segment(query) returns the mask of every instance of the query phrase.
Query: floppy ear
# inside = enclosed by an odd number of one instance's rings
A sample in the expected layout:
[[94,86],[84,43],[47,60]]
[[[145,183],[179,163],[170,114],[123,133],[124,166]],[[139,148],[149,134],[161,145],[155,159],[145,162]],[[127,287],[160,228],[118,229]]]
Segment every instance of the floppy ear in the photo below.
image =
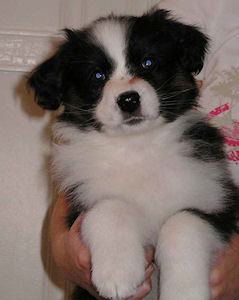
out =
[[62,85],[62,73],[59,64],[58,54],[56,54],[41,64],[37,67],[33,71],[28,79],[27,85],[34,90],[34,96],[37,103],[40,106],[44,109],[51,110],[55,110],[59,107],[62,102],[61,83]]
[[158,28],[160,34],[171,39],[173,41],[175,49],[176,57],[183,69],[191,73],[198,74],[201,70],[203,66],[205,55],[207,51],[208,45],[209,40],[207,36],[202,33],[198,28],[194,26],[186,25],[176,20],[171,16],[169,11],[161,9],[149,14],[149,16],[153,25],[154,29]]
[[172,33],[175,35],[177,46],[177,56],[182,68],[191,73],[198,74],[202,70],[205,56],[208,48],[209,38],[201,32],[200,32],[198,28],[194,26],[186,25],[177,22],[177,26],[175,26],[175,33]]

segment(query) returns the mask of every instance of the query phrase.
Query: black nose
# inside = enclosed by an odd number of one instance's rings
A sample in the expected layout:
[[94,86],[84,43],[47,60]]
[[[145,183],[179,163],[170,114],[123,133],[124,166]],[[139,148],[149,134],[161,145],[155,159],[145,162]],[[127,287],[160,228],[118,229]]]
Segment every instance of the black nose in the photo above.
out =
[[119,95],[117,99],[117,103],[120,109],[124,112],[128,113],[132,113],[136,111],[139,108],[140,104],[140,96],[137,92],[133,91],[129,91]]

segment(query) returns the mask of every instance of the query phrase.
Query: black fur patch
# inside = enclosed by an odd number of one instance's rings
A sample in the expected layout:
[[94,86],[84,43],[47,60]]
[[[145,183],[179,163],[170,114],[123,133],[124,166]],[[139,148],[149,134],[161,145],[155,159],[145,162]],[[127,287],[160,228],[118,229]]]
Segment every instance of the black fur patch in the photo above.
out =
[[77,286],[74,289],[74,290],[71,296],[71,300],[96,300],[96,298],[95,298],[87,291],[82,289],[81,287]]
[[213,213],[207,213],[201,210],[196,209],[192,208],[186,209],[184,210],[194,214],[198,216],[206,221],[217,230],[221,237],[224,241],[228,241],[233,233],[238,233],[239,229],[237,224],[238,220],[237,214],[239,209],[239,191],[237,187],[228,175],[228,177],[224,178],[220,183],[223,188],[224,192],[224,208],[220,211]]
[[40,65],[33,71],[28,80],[28,86],[34,89],[34,94],[36,102],[40,106],[44,109],[51,110],[55,110],[61,105],[62,101],[61,80],[59,72],[60,72],[57,54]]
[[[53,110],[58,108],[61,103],[66,108],[58,120],[73,124],[82,129],[91,127],[96,128],[100,128],[101,126],[94,116],[94,108],[101,98],[103,88],[107,80],[114,69],[114,64],[110,57],[105,52],[92,38],[90,30],[74,31],[67,29],[65,30],[67,41],[60,46],[58,52],[53,56],[35,69],[29,78],[28,85],[35,90],[35,97],[38,104],[43,108]],[[94,76],[96,72],[104,72],[105,79],[98,79]]]
[[[207,49],[208,39],[194,27],[181,24],[171,18],[169,13],[163,9],[150,14],[146,14],[140,18],[135,18],[128,36],[127,59],[127,64],[131,73],[149,82],[155,89],[159,97],[159,106],[160,114],[169,121],[173,121],[189,109],[197,106],[196,98],[199,94],[192,73],[198,73],[202,67],[205,54]],[[149,57],[153,62],[153,67],[149,70],[142,68],[142,61]]]
[[[96,119],[94,115],[94,109],[96,105],[100,100],[102,95],[102,90],[104,86],[114,69],[114,63],[107,55],[104,50],[97,45],[91,36],[90,31],[71,31],[67,30],[68,39],[68,43],[65,44],[65,48],[62,54],[62,58],[65,62],[65,70],[63,76],[63,93],[65,110],[59,118],[60,121],[71,123],[82,129],[92,127],[98,129],[102,126]],[[96,72],[103,72],[105,76],[105,79],[97,79],[95,76]]]
[[208,162],[214,162],[222,160],[226,157],[223,150],[223,141],[224,141],[222,136],[216,128],[209,124],[203,121],[199,121],[186,130],[183,135],[183,139],[189,142],[192,146],[192,156],[203,161]]

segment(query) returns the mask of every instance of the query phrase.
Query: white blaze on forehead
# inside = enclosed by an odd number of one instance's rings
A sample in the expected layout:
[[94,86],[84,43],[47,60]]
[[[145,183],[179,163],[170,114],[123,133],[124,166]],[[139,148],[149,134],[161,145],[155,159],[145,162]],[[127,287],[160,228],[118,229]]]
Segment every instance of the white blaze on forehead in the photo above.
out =
[[115,69],[113,74],[111,78],[118,79],[129,77],[126,66],[126,59],[125,54],[126,42],[127,22],[122,22],[116,19],[110,19],[106,20],[100,21],[96,23],[93,29],[93,34],[98,42],[104,49],[109,56],[115,63]]

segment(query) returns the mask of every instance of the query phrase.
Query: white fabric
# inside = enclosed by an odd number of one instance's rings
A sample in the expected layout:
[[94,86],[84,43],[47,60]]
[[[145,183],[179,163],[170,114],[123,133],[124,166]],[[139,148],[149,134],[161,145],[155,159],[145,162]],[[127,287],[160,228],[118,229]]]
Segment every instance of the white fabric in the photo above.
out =
[[159,8],[171,10],[173,15],[185,23],[195,25],[201,28],[201,30],[209,36],[211,40],[209,53],[208,53],[204,67],[198,78],[203,80],[203,86],[201,93],[200,104],[202,108],[208,115],[211,122],[220,128],[225,138],[225,145],[228,159],[235,180],[239,185],[239,0],[161,0],[159,3]]

